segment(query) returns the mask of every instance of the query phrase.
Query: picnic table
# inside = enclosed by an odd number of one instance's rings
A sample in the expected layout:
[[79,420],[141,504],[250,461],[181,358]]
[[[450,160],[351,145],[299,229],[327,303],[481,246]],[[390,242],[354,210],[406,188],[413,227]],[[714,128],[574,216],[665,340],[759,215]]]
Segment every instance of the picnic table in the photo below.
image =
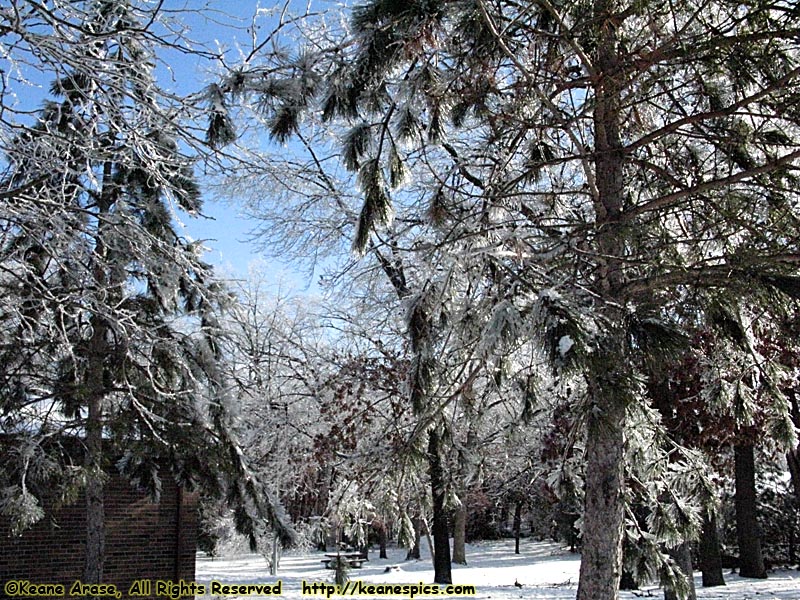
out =
[[339,553],[329,553],[325,554],[326,558],[321,560],[327,569],[331,569],[336,568],[332,565],[338,560],[342,560],[346,561],[347,565],[352,568],[361,568],[362,564],[365,560],[363,554],[359,552],[341,552]]

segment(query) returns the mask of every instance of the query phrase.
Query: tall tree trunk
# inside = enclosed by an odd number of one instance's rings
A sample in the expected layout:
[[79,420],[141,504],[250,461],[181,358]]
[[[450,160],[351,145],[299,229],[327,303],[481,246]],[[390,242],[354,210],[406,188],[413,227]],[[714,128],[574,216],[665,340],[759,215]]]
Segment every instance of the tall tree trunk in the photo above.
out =
[[273,535],[272,546],[271,550],[270,573],[271,576],[277,576],[279,567],[280,555],[280,542],[279,535],[276,530]]
[[515,554],[520,554],[520,545],[521,523],[522,500],[517,500],[515,507],[514,519],[513,523],[513,527],[515,538]]
[[800,444],[798,447],[787,452],[787,460],[796,501],[800,504]]
[[[793,509],[796,515],[800,509],[800,442],[796,447],[787,452],[786,457],[795,498],[793,503]],[[786,395],[790,398],[791,404],[791,412],[792,420],[795,426],[800,430],[800,406],[796,392],[792,391]],[[795,519],[792,519],[789,534],[789,541],[788,556],[791,563],[796,563],[796,530],[794,526]]]
[[108,328],[105,322],[99,316],[93,316],[91,320],[93,332],[88,345],[87,366],[85,377],[87,411],[86,430],[86,447],[85,466],[87,470],[87,481],[85,490],[86,510],[86,544],[83,582],[90,584],[102,583],[105,554],[104,469],[103,436],[103,406],[105,394],[104,377],[104,360],[108,350],[106,339]]
[[593,286],[598,299],[596,310],[608,323],[604,336],[603,359],[597,358],[588,375],[592,403],[586,418],[587,435],[585,453],[585,499],[583,519],[583,538],[578,600],[617,600],[622,568],[622,550],[624,515],[624,459],[628,358],[625,351],[624,314],[617,307],[624,304],[625,275],[622,260],[625,253],[625,233],[620,224],[624,197],[624,175],[625,155],[621,139],[621,85],[618,55],[619,0],[594,0],[593,12],[594,66],[597,73],[594,88],[593,133],[594,137],[594,203],[596,234],[597,269]]
[[767,578],[762,552],[760,530],[757,519],[757,503],[755,481],[755,470],[754,449],[752,445],[737,444],[734,448],[735,458],[735,504],[737,531],[739,550],[740,576],[751,578]]
[[375,521],[375,528],[377,529],[379,546],[379,558],[383,559],[387,559],[387,554],[388,530],[386,524],[384,520],[380,519]]
[[[687,581],[689,588],[688,595],[682,600],[696,600],[696,590],[694,585],[691,546],[691,542],[685,542],[668,553],[676,562],[685,576],[687,577]],[[664,596],[665,600],[680,600],[678,595],[673,590],[665,589]]]
[[103,464],[102,431],[102,396],[95,396],[89,399],[88,412],[88,419],[86,427],[86,465],[88,473],[87,483],[85,492],[86,506],[86,546],[83,582],[90,584],[97,584],[102,582],[105,553],[105,534]]
[[[103,438],[104,399],[106,392],[106,363],[110,349],[108,339],[109,325],[100,314],[92,314],[90,320],[92,334],[87,345],[86,366],[83,384],[85,392],[83,398],[87,405],[85,465],[87,469],[87,482],[85,491],[86,507],[86,543],[83,582],[89,584],[98,584],[102,582],[105,557],[104,465]],[[94,282],[99,292],[113,296],[117,294],[112,286],[120,282],[109,281],[108,271],[109,253],[107,244],[108,226],[106,219],[114,203],[117,190],[113,182],[113,165],[107,161],[103,167],[103,184],[97,207],[98,219],[92,267]]]
[[473,483],[471,476],[474,470],[472,458],[479,444],[478,427],[479,420],[475,404],[475,394],[471,382],[461,391],[462,405],[467,423],[467,433],[463,444],[458,453],[458,470],[457,474],[459,505],[455,510],[454,519],[453,550],[453,563],[467,565],[465,544],[466,538],[467,509],[466,505],[467,489]]
[[452,561],[453,563],[465,565],[467,564],[465,548],[466,538],[466,529],[467,511],[466,507],[463,503],[455,510],[454,525],[453,554]]
[[107,326],[100,317],[94,315],[91,319],[92,327],[92,335],[88,345],[87,366],[85,377],[87,410],[86,433],[86,451],[85,464],[87,471],[87,482],[85,491],[86,507],[86,544],[83,582],[89,584],[98,584],[102,582],[105,556],[104,470],[103,437],[104,361],[106,350]]
[[444,469],[441,457],[439,433],[434,429],[429,432],[428,456],[433,504],[433,524],[432,528],[434,551],[434,583],[443,584],[452,584],[451,561],[447,515],[445,509],[445,492]]
[[715,514],[705,511],[702,530],[699,542],[699,566],[702,572],[702,583],[703,587],[712,587],[725,585],[722,566],[718,528]]
[[[800,443],[798,446],[788,452],[786,456],[789,469],[797,506],[800,507]],[[792,420],[795,426],[800,429],[800,404],[795,393],[792,392],[786,395],[789,396],[791,403],[791,412]]]

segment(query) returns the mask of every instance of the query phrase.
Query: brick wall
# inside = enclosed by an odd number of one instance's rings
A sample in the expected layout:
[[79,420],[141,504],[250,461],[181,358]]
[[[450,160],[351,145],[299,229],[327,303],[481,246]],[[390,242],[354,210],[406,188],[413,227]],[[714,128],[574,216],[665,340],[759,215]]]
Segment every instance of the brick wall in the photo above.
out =
[[[197,494],[182,491],[170,477],[163,478],[160,503],[152,503],[147,495],[137,490],[121,477],[113,476],[105,486],[106,552],[103,583],[115,583],[125,598],[133,580],[183,580],[190,582],[194,580],[197,530]],[[81,495],[76,503],[52,513],[46,509],[47,516],[19,537],[10,536],[8,522],[0,518],[0,598],[7,598],[3,585],[11,579],[43,583],[65,584],[68,597],[69,586],[81,578],[84,565],[85,523],[84,499]]]

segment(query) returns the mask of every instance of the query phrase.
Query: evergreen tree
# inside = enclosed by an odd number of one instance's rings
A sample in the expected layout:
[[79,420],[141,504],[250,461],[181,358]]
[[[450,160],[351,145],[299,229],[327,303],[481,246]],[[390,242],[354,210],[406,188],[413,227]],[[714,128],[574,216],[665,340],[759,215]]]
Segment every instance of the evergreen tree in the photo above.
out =
[[[87,508],[86,561],[83,582],[101,582],[105,555],[103,485],[115,456],[122,471],[157,496],[163,476],[176,477],[183,485],[203,483],[207,491],[219,490],[222,476],[234,479],[232,498],[280,524],[279,509],[263,499],[257,481],[250,478],[226,416],[219,365],[217,311],[227,296],[200,258],[200,247],[179,235],[172,220],[176,208],[197,215],[201,204],[191,159],[183,153],[187,139],[172,98],[154,81],[157,36],[150,30],[161,9],[130,2],[92,0],[71,5],[82,20],[70,22],[81,39],[68,44],[69,52],[50,91],[55,99],[46,102],[33,127],[22,127],[6,148],[8,168],[2,185],[7,198],[0,213],[0,257],[2,286],[0,396],[2,432],[9,434],[13,450],[0,469],[3,492],[1,509],[21,528],[43,516],[38,497],[49,495],[66,502],[83,489]],[[242,507],[244,529],[254,517]],[[287,527],[278,527],[285,540],[291,535]],[[81,439],[77,456],[72,440]]]
[[325,129],[350,132],[343,136],[342,164],[357,172],[365,201],[354,233],[355,250],[367,249],[372,232],[391,223],[393,203],[402,201],[403,193],[391,190],[403,170],[428,183],[427,214],[443,234],[440,242],[457,251],[458,241],[488,227],[497,235],[481,249],[487,263],[506,276],[517,304],[529,318],[557,319],[545,344],[578,365],[586,382],[586,479],[580,600],[616,599],[621,570],[626,422],[642,404],[638,366],[656,349],[667,328],[657,325],[671,307],[696,288],[717,288],[734,297],[796,277],[797,234],[793,167],[797,160],[797,11],[788,4],[761,1],[665,4],[616,0],[584,2],[397,2],[376,0],[353,7],[349,29],[331,44],[318,43],[292,59],[277,53],[264,70],[247,63],[220,88],[222,92],[258,93],[274,138],[283,142],[302,129],[314,110]]

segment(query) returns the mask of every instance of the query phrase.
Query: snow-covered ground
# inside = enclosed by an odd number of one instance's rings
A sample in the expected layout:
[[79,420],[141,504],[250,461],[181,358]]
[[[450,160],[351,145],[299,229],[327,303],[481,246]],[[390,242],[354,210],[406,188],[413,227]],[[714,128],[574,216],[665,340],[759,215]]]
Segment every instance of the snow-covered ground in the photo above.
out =
[[[467,547],[468,566],[454,565],[453,578],[455,584],[472,584],[478,589],[475,598],[543,600],[566,600],[575,598],[579,568],[579,557],[551,543],[522,540],[521,555],[513,554],[513,540],[475,543]],[[196,579],[199,584],[209,584],[212,579],[227,584],[266,583],[282,580],[282,598],[314,598],[302,595],[302,581],[332,583],[333,571],[325,569],[321,561],[324,557],[321,552],[286,553],[281,561],[278,577],[269,577],[266,561],[259,554],[214,559],[198,556]],[[699,600],[758,600],[765,599],[800,600],[800,571],[779,570],[771,573],[768,580],[750,580],[726,573],[726,587],[701,589],[699,573],[695,577]],[[379,559],[375,551],[362,568],[350,570],[350,578],[368,583],[430,583],[434,579],[430,559],[406,562],[404,549],[389,549],[389,559]],[[627,600],[644,597],[663,598],[663,593],[654,586],[634,592],[621,592],[621,598]]]

